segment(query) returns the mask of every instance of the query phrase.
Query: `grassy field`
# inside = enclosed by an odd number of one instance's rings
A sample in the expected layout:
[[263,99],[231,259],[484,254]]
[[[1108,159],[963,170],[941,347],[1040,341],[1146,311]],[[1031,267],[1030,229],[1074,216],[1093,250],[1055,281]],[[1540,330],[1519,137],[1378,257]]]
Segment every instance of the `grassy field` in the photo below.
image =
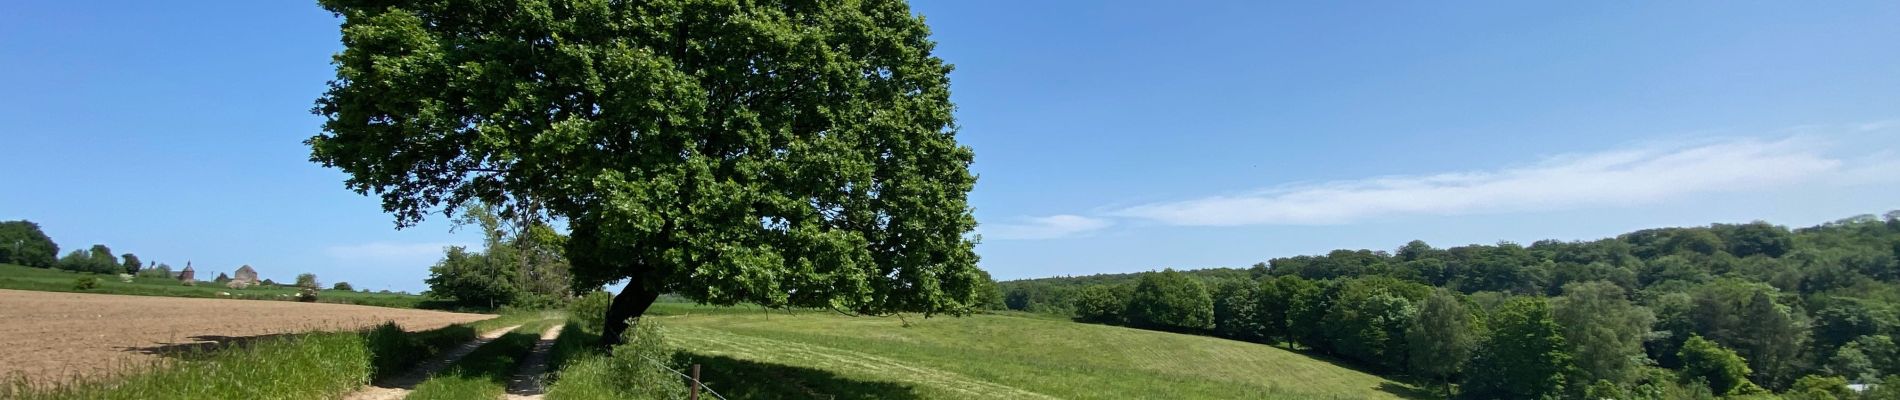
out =
[[[228,288],[221,284],[208,281],[199,282],[196,286],[186,286],[173,279],[150,277],[134,277],[131,282],[122,282],[117,275],[92,275],[62,270],[37,268],[8,264],[0,264],[0,289],[116,294],[129,295],[270,300],[293,300],[298,290],[293,287],[255,286],[240,290]],[[424,302],[423,296],[395,293],[377,293],[329,290],[321,290],[318,296],[319,302],[406,308],[416,308]],[[76,280],[86,276],[97,277],[97,287],[81,290],[75,287]]]
[[1271,346],[1213,338],[1080,323],[1051,318],[1011,314],[929,318],[853,317],[821,312],[788,313],[664,303],[655,305],[651,314],[664,325],[667,341],[680,349],[682,358],[703,365],[703,380],[730,399],[805,398],[872,399],[1103,398],[1142,398],[1391,399],[1425,397],[1414,387]]

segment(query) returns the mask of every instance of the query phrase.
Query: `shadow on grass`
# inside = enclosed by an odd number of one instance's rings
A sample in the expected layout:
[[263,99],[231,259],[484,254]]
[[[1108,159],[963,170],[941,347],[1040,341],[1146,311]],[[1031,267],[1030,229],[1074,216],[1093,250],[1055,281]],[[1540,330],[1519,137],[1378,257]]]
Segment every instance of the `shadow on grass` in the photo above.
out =
[[1385,392],[1390,393],[1405,399],[1418,400],[1441,399],[1442,393],[1431,390],[1427,388],[1409,386],[1388,382],[1383,382],[1379,385],[1378,389]]
[[189,337],[190,342],[170,343],[144,347],[123,347],[118,350],[186,360],[194,360],[203,359],[225,349],[242,348],[259,341],[285,338],[297,334],[281,333],[247,336],[201,335]]
[[837,400],[860,399],[921,399],[911,387],[895,383],[866,381],[842,377],[831,372],[809,368],[737,359],[723,356],[712,356],[682,352],[676,358],[679,365],[701,364],[701,381],[729,400],[752,399],[832,399]]

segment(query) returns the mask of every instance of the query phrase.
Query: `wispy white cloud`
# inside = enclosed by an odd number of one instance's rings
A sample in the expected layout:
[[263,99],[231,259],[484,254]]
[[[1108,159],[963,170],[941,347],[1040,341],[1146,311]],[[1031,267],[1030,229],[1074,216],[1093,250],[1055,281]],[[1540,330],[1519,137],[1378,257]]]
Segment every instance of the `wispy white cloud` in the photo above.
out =
[[441,258],[445,248],[451,246],[468,246],[462,243],[410,243],[388,242],[372,242],[368,243],[330,246],[324,249],[325,254],[340,261],[377,264],[404,265],[420,264],[425,266],[433,263]]
[[1605,152],[1552,157],[1531,165],[1493,170],[1410,176],[1393,176],[1292,186],[1256,192],[1140,205],[1108,211],[1108,215],[1157,221],[1165,224],[1202,226],[1339,224],[1396,215],[1449,215],[1566,209],[1655,203],[1698,193],[1756,190],[1802,183],[1836,181],[1847,176],[1862,178],[1892,170],[1890,157],[1835,158],[1824,154],[1821,141],[1800,137],[1778,140],[1742,138],[1687,145],[1655,145]]
[[1104,219],[1087,217],[1076,215],[1063,214],[1041,217],[1022,218],[1012,223],[1005,223],[986,226],[979,230],[986,239],[1018,240],[1062,238],[1086,233],[1106,228],[1112,225],[1111,221]]

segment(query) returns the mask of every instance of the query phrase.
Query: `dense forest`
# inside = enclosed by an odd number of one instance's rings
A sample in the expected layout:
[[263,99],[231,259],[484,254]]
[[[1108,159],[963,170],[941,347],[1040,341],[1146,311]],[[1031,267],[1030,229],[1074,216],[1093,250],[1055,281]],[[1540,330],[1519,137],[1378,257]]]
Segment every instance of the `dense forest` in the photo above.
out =
[[1337,250],[1324,255],[1272,259],[1245,269],[1228,268],[1020,280],[999,283],[1008,309],[1065,314],[1082,321],[1208,335],[1285,346],[1395,376],[1406,376],[1463,399],[1614,398],[1664,399],[1733,396],[1802,399],[1900,398],[1900,347],[1892,338],[1900,323],[1900,210],[1880,216],[1865,215],[1795,230],[1762,222],[1643,230],[1595,241],[1545,241],[1438,248],[1417,240],[1391,251]]

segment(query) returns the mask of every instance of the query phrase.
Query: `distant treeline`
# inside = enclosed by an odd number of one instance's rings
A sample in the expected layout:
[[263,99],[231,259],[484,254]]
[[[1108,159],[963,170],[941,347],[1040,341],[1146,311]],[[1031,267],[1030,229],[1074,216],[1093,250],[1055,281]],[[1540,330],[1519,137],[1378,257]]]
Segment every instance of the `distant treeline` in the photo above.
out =
[[[1733,395],[1780,396],[1791,398],[1899,398],[1900,348],[1892,339],[1900,324],[1900,210],[1880,216],[1866,215],[1795,230],[1762,222],[1644,230],[1595,241],[1539,241],[1525,247],[1511,242],[1440,249],[1416,240],[1393,251],[1337,250],[1324,255],[1273,259],[1244,270],[1228,268],[1020,280],[999,283],[1009,309],[1062,314],[1081,320],[1284,345],[1346,360],[1366,368],[1440,384],[1466,398],[1692,398]],[[1876,384],[1859,395],[1847,389],[1849,382]]]
[[137,255],[130,253],[116,254],[106,245],[96,244],[86,249],[78,249],[59,257],[59,246],[43,232],[38,224],[27,220],[0,221],[0,262],[42,268],[53,268],[79,272],[88,272],[102,274],[138,274],[142,272],[155,273],[162,271],[167,277],[171,274],[170,266],[157,263],[144,263]]

